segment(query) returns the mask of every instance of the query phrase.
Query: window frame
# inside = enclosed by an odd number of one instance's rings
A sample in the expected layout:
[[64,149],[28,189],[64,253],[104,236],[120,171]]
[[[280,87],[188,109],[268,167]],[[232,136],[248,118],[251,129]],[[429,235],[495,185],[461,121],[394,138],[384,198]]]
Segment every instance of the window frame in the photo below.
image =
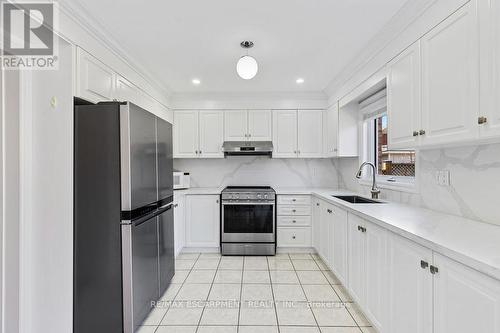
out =
[[[417,192],[417,179],[419,163],[418,152],[419,151],[415,150],[415,177],[405,176],[391,176],[378,174],[378,165],[376,164],[377,148],[376,124],[375,120],[384,114],[388,114],[386,110],[385,111],[361,120],[362,135],[361,144],[361,156],[362,160],[374,163],[377,168],[376,180],[379,187],[414,193]],[[372,186],[372,178],[371,171],[367,172],[365,170],[358,182],[362,185]]]

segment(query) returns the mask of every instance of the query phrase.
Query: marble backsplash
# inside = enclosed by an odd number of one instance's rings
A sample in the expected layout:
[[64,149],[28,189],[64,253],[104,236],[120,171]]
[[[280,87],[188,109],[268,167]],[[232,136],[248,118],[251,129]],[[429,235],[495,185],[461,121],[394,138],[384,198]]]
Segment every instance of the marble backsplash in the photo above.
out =
[[[414,191],[410,191],[386,189],[381,189],[382,198],[389,200],[418,206],[446,213],[500,225],[500,144],[491,144],[489,145],[451,148],[421,151],[417,153],[417,183]],[[339,186],[348,189],[370,195],[370,186],[360,185],[354,177],[360,162],[357,158],[338,159],[334,162],[339,173]],[[451,186],[441,186],[437,184],[435,173],[440,170],[450,170]]]
[[232,185],[267,185],[279,187],[321,187],[338,188],[338,172],[335,166],[335,161],[330,159],[272,159],[265,157],[238,156],[221,159],[174,159],[174,169],[191,173],[191,187],[216,187]]

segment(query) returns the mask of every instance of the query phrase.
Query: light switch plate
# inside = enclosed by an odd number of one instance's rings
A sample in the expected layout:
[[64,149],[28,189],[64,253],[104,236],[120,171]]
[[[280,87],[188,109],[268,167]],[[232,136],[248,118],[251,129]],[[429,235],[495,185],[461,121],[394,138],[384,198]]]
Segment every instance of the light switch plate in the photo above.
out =
[[436,172],[436,176],[437,184],[441,186],[450,186],[450,171],[448,170],[440,170]]

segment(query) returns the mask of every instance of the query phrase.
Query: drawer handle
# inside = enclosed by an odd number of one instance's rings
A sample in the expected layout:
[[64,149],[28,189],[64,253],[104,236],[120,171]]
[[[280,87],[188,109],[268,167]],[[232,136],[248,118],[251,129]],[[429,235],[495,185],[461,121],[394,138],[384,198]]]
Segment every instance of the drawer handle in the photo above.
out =
[[296,220],[291,221],[294,223],[296,223]]
[[291,211],[295,213],[297,211],[294,209]]
[[294,199],[292,199],[293,202],[297,202],[296,201],[295,197]]
[[296,239],[296,238],[295,234],[293,237],[292,235],[292,239]]

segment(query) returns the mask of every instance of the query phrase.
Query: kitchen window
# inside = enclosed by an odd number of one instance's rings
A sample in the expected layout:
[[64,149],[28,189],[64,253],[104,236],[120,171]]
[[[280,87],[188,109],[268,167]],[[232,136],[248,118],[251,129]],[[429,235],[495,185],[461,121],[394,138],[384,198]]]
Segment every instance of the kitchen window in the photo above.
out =
[[[385,88],[360,102],[360,108],[363,118],[363,138],[362,157],[363,161],[368,161],[374,163],[377,169],[377,180],[381,185],[408,186],[413,186],[415,182],[416,166],[416,152],[413,150],[402,150],[390,149],[388,146],[388,124],[389,120],[387,114]],[[371,179],[370,172],[365,172],[365,178],[361,180],[364,182]]]

